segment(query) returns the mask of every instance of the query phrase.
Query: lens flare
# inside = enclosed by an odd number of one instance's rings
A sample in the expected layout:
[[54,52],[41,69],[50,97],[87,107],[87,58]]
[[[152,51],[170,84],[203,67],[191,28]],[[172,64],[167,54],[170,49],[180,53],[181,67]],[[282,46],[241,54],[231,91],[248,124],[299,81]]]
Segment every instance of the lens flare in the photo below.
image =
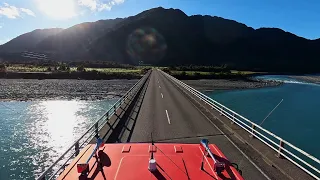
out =
[[156,29],[148,27],[144,28],[141,28],[137,29],[130,34],[127,43],[127,52],[131,59],[137,63],[142,62],[145,64],[156,64],[165,56],[167,48],[167,45],[164,38]]

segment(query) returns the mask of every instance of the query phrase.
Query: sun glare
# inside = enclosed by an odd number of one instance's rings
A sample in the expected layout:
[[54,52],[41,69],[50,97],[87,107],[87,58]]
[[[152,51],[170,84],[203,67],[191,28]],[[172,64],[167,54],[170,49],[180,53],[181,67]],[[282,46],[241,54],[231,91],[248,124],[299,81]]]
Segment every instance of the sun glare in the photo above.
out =
[[67,19],[76,16],[75,7],[75,0],[37,0],[37,3],[40,10],[52,18],[57,19]]

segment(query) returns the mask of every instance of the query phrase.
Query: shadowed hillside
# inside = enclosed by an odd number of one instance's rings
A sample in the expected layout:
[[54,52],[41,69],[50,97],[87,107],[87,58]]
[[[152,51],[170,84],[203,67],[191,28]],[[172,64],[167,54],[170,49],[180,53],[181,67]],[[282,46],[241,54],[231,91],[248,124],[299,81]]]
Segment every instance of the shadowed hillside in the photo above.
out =
[[254,29],[238,22],[219,17],[205,16],[200,15],[188,16],[180,10],[176,9],[165,9],[160,7],[145,11],[135,16],[122,19],[108,20],[103,20],[91,23],[83,23],[62,31],[55,35],[45,38],[38,43],[33,50],[37,52],[50,53],[54,61],[62,61],[99,60],[112,61],[130,64],[136,64],[143,62],[144,64],[161,65],[167,66],[172,65],[186,65],[190,64],[199,65],[218,65],[227,64],[230,68],[242,70],[285,72],[291,72],[308,73],[320,71],[320,54],[318,50],[320,47],[320,39],[314,40],[309,40],[284,31],[276,28],[266,28]]
[[62,31],[64,29],[58,28],[52,28],[50,29],[38,29],[28,33],[23,34],[0,46],[0,52],[19,52],[34,49],[37,44],[43,40],[48,37],[56,34]]

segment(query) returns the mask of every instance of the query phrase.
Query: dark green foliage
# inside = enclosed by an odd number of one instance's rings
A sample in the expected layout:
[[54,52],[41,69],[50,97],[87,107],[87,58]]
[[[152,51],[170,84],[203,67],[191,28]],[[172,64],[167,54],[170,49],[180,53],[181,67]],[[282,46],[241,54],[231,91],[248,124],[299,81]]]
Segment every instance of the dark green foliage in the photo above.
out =
[[230,72],[230,70],[226,65],[220,66],[199,66],[190,65],[186,66],[172,66],[168,68],[172,71],[193,71],[210,72]]
[[116,62],[108,61],[77,61],[75,62],[69,62],[68,65],[72,67],[75,67],[82,66],[86,68],[135,68],[134,66],[126,64],[121,64]]
[[0,64],[0,73],[5,73],[6,71],[6,65],[4,64]]
[[68,71],[68,67],[70,71],[70,69],[66,64],[62,63],[61,63],[58,69],[60,71]]
[[140,73],[142,74],[146,74],[150,69],[151,71],[151,68],[142,68]]
[[163,71],[170,74],[170,68],[163,68],[162,71]]
[[77,71],[81,72],[86,71],[84,65],[80,65],[77,67]]

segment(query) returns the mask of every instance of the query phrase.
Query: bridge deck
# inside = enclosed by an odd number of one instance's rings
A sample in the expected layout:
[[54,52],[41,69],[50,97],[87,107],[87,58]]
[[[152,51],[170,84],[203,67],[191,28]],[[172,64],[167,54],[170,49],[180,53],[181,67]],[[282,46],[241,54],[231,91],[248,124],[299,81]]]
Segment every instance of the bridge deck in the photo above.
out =
[[[185,89],[181,88],[158,70],[152,70],[149,79],[137,95],[128,99],[108,122],[99,132],[99,133],[107,143],[122,142],[151,142],[151,134],[155,142],[194,143],[199,143],[201,138],[207,138],[209,142],[217,145],[223,152],[230,161],[237,164],[242,172],[244,178],[249,180],[264,179],[313,179],[308,174],[284,159],[281,160],[275,156],[275,152],[270,148],[258,141],[257,148],[253,148],[246,143],[255,141],[255,139],[246,141],[242,138],[248,138],[250,134],[241,134],[242,131],[240,127],[230,126],[230,122],[226,124],[216,119],[223,120],[225,117],[219,115],[218,111],[199,105],[204,102],[195,100],[195,96],[185,91]],[[258,152],[265,152],[272,157],[267,158]],[[275,159],[277,166],[270,162],[270,159]],[[95,143],[94,138],[91,143]]]
[[199,140],[204,137],[208,138],[209,142],[217,144],[230,160],[238,164],[243,172],[244,179],[269,179],[257,168],[224,136],[222,132],[215,127],[190,101],[185,95],[180,92],[174,84],[173,84],[158,71],[153,71],[150,77],[149,83],[134,129],[130,142],[145,142],[151,140],[151,132],[153,136],[153,139],[157,142],[199,143]]

